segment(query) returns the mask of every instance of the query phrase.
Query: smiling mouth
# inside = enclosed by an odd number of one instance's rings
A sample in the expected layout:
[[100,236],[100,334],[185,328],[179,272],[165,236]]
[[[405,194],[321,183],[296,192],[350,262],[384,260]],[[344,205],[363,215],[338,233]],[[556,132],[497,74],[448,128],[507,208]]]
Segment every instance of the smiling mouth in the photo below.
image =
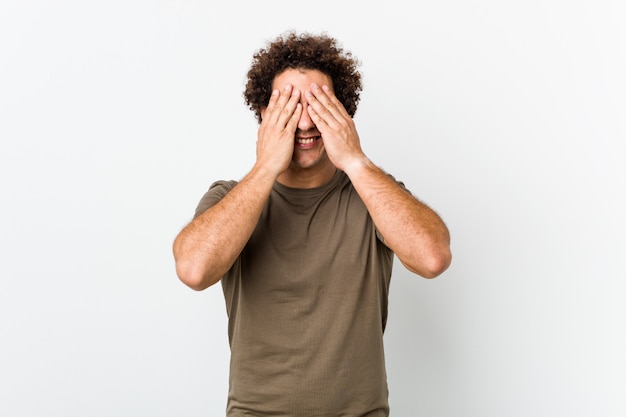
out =
[[313,143],[321,138],[321,136],[313,136],[315,137],[301,138],[296,138],[296,143],[299,145],[308,145]]

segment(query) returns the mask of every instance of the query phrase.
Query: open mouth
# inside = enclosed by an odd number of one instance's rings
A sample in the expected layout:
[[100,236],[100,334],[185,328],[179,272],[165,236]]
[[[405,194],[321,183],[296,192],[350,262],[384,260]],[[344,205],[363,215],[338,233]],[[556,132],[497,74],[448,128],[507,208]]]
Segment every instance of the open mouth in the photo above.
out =
[[321,136],[311,136],[313,137],[301,138],[297,137],[296,140],[296,144],[300,146],[305,146],[310,145],[317,141],[317,140],[321,139]]

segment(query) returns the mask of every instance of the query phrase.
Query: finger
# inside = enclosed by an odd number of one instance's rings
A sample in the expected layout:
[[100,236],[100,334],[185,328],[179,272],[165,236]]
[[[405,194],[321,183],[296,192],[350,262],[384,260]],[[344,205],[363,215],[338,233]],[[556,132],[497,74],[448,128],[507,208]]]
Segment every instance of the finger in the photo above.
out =
[[[339,128],[345,118],[337,107],[337,106],[326,93],[317,85],[313,83],[309,96],[306,98],[319,119],[316,120],[322,120],[326,124],[334,129]],[[339,104],[342,108],[341,103],[340,102]]]
[[333,124],[335,121],[335,116],[333,115],[333,111],[332,104],[319,88],[312,85],[311,91],[307,91],[305,95],[310,108],[312,108],[316,115],[327,124]]
[[329,86],[323,84],[322,89],[322,90],[326,95],[330,101],[334,106],[335,109],[345,117],[350,118],[351,118],[344,106],[341,102],[336,96]]
[[274,89],[271,95],[267,105],[264,111],[264,119],[269,119],[271,114],[275,111],[275,108],[277,104],[277,102],[280,96],[280,93],[278,89]]
[[295,109],[300,96],[300,91],[294,90],[292,86],[287,84],[282,91],[278,91],[276,99],[271,108],[268,107],[266,114],[267,123],[270,124],[284,127],[289,119],[292,115]]
[[284,88],[282,92],[278,89],[274,89],[271,96],[267,107],[265,111],[265,119],[269,122],[276,122],[285,105],[288,101],[291,94],[291,85],[287,84]]
[[292,134],[295,133],[300,118],[303,110],[302,104],[299,101],[296,103],[296,107],[292,115],[288,121],[286,126],[286,130],[292,133]]
[[300,100],[300,90],[291,90],[282,94],[287,101],[285,102],[284,106],[279,114],[277,122],[280,126],[285,126],[290,120],[293,116],[298,104]]
[[323,137],[326,132],[327,134],[330,127],[329,123],[318,113],[312,105],[308,105],[306,111],[308,112],[309,116],[320,132]]

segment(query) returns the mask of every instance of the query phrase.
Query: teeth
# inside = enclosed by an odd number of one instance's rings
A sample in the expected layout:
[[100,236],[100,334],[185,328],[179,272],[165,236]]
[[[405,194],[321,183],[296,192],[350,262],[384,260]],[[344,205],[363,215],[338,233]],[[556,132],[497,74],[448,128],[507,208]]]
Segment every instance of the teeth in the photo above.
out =
[[303,144],[309,144],[314,142],[315,140],[315,138],[310,138],[302,139],[304,138],[299,138],[297,139],[298,143]]

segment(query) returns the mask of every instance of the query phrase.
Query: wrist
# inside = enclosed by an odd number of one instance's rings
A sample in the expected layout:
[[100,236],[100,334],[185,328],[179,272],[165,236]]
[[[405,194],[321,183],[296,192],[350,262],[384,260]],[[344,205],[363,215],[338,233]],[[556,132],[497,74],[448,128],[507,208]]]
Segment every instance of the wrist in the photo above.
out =
[[271,187],[273,185],[280,173],[264,164],[256,163],[246,176],[246,178],[251,179],[258,183],[263,184],[267,184]]
[[342,169],[348,177],[352,178],[357,176],[364,171],[376,167],[365,155],[360,155],[362,156],[355,157],[351,159],[345,164]]

